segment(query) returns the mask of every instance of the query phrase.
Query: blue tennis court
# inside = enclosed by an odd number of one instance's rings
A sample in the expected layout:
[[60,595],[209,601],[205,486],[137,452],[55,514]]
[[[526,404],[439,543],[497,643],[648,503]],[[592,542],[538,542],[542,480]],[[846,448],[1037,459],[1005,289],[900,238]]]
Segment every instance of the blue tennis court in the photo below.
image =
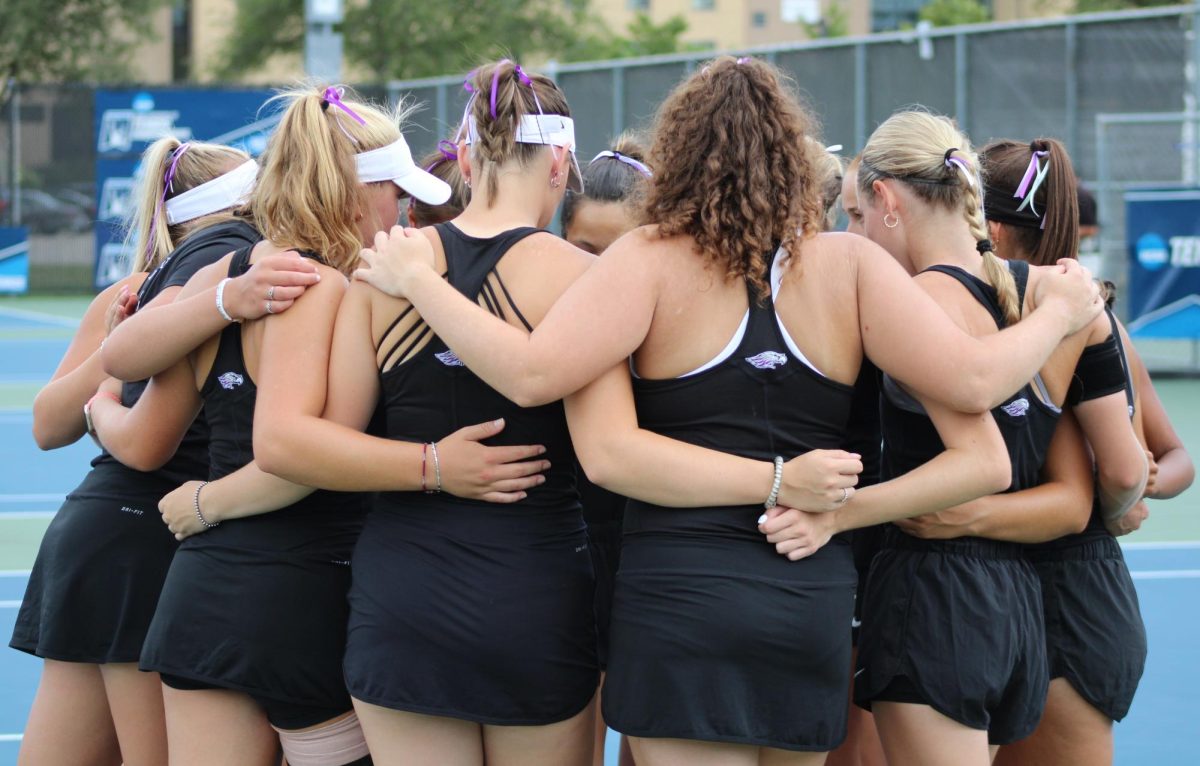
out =
[[[1195,659],[1200,626],[1200,493],[1194,488],[1177,499],[1151,504],[1151,519],[1124,547],[1135,580],[1150,640],[1149,663],[1130,716],[1116,728],[1117,764],[1124,766],[1169,766],[1200,763],[1200,747],[1193,736],[1195,714],[1192,705],[1200,684],[1200,663]],[[51,374],[68,342],[74,325],[71,317],[81,314],[86,302],[56,304],[54,313],[39,314],[25,310],[17,301],[0,301],[0,634],[7,643],[42,531],[63,497],[83,476],[96,448],[86,439],[60,451],[40,452],[30,436],[32,394]],[[15,764],[21,733],[40,673],[40,660],[7,648],[0,651],[0,766]],[[1193,456],[1200,456],[1200,380],[1169,380],[1160,382],[1160,393]],[[616,766],[616,750],[610,737],[607,762]]]

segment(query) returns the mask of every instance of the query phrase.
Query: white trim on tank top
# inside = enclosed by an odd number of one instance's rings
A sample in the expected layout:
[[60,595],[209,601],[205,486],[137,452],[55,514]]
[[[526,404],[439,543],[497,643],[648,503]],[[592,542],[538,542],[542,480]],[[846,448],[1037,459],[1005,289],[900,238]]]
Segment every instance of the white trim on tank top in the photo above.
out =
[[[750,313],[748,308],[732,338],[714,358],[694,369],[675,378],[682,379],[702,373],[724,362],[734,354],[741,343],[747,330]],[[776,323],[787,346],[797,358],[821,377],[828,377],[815,367],[798,347],[784,326],[777,313],[775,313]],[[782,281],[783,273],[780,256],[784,252],[781,247],[773,258],[771,272],[771,281],[772,301],[776,298]],[[631,375],[639,379],[632,355],[629,361]]]

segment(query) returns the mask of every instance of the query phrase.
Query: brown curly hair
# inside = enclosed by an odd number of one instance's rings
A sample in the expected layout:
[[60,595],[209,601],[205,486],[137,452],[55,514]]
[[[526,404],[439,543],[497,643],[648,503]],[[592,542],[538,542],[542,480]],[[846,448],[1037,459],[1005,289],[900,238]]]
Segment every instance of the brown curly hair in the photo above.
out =
[[694,239],[701,257],[723,271],[726,279],[747,279],[762,299],[768,294],[768,259],[780,245],[793,257],[799,242],[820,232],[823,224],[822,185],[815,155],[805,137],[817,134],[817,124],[792,91],[784,73],[760,60],[720,57],[678,85],[661,106],[657,114],[649,163],[655,172],[647,187],[643,211],[644,222],[657,224],[660,236],[688,235]]

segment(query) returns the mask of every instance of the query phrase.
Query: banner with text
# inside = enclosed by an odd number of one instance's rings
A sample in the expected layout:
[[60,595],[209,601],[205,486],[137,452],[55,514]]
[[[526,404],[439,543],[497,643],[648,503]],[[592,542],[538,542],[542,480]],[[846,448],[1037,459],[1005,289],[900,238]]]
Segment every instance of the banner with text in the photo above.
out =
[[1125,193],[1127,242],[1130,254],[1128,304],[1129,332],[1138,337],[1200,339],[1200,190],[1181,191],[1140,191]]

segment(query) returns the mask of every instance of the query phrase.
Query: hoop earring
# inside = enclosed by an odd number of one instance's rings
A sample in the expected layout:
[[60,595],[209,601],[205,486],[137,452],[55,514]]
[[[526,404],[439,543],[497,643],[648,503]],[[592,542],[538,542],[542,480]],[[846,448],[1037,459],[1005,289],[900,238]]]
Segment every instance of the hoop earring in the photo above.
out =
[[[894,229],[899,223],[899,218],[892,213],[886,213],[883,219],[884,226],[890,229]],[[888,223],[888,218],[890,217],[894,218],[892,223]]]

